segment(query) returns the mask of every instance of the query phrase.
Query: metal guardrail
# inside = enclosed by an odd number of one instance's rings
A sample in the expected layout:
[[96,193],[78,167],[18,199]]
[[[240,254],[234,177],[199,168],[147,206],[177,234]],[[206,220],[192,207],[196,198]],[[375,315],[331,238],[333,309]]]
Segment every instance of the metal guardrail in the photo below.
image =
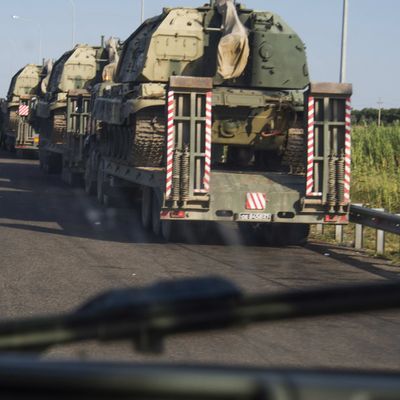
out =
[[[354,247],[357,249],[364,249],[364,228],[368,227],[376,229],[376,253],[382,256],[385,252],[385,233],[391,233],[396,235],[400,235],[400,214],[392,214],[384,211],[384,209],[378,209],[376,208],[372,209],[364,207],[358,203],[350,206],[350,222],[355,224],[354,241]],[[337,242],[343,243],[344,230],[342,225],[336,226],[335,237]]]
[[350,209],[350,222],[380,230],[398,235],[400,235],[400,215],[392,214],[385,212],[380,209],[371,209],[363,207],[359,205],[352,205]]
[[385,253],[385,232],[400,235],[400,215],[392,214],[384,211],[384,209],[370,209],[357,204],[355,204],[350,206],[350,222],[355,223],[355,249],[362,249],[364,246],[364,226],[376,229],[376,253],[382,255]]

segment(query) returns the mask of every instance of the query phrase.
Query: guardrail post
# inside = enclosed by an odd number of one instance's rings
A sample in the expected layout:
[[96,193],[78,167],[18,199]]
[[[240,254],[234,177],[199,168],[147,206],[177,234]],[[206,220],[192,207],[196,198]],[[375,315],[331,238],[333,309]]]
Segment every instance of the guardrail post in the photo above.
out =
[[355,226],[355,249],[359,249],[359,250],[363,249],[364,241],[364,229],[363,225],[357,224]]
[[336,242],[341,243],[343,243],[344,233],[343,225],[336,225],[335,228],[335,238]]
[[317,224],[316,227],[317,234],[322,235],[324,234],[324,225],[322,224]]
[[[385,252],[385,231],[381,230],[376,230],[376,253],[379,255],[383,255]],[[379,211],[381,212],[386,211],[382,208],[374,208],[375,211]]]

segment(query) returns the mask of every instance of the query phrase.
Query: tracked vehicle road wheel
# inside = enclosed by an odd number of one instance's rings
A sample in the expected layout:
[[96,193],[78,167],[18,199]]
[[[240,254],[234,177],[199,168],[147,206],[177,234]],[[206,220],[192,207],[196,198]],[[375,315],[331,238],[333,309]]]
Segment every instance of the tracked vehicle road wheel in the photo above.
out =
[[152,195],[153,197],[152,189],[149,187],[143,187],[142,193],[141,210],[141,221],[142,225],[145,229],[149,229],[151,227],[152,223]]

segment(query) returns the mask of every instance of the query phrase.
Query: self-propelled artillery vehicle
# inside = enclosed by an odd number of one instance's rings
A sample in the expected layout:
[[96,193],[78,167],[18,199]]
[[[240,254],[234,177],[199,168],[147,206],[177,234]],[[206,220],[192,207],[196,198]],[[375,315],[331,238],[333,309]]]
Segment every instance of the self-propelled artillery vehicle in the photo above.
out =
[[10,151],[16,150],[21,152],[32,151],[37,152],[39,141],[39,132],[34,129],[29,123],[29,119],[32,103],[41,90],[41,84],[45,71],[45,67],[40,65],[28,64],[14,75],[10,84],[6,100],[4,120],[4,129],[0,140],[2,147]]
[[81,172],[84,166],[83,153],[85,136],[88,130],[89,116],[89,103],[91,90],[95,84],[101,81],[104,67],[109,63],[109,51],[103,46],[76,45],[74,49],[66,52],[55,62],[51,72],[47,77],[46,90],[34,106],[34,116],[32,120],[33,125],[41,132],[39,157],[41,165],[48,173],[62,173],[66,180],[70,181],[76,172]]
[[124,42],[113,82],[105,82],[95,86],[91,106],[92,117],[90,146],[85,173],[85,184],[88,192],[96,192],[100,202],[108,201],[125,187],[133,188],[142,203],[142,224],[167,238],[180,234],[184,227],[196,220],[197,228],[213,221],[236,222],[246,237],[267,239],[275,243],[302,243],[307,237],[310,223],[347,223],[350,198],[350,108],[351,84],[310,83],[305,47],[300,38],[280,16],[271,12],[261,12],[248,9],[229,0],[219,0],[198,8],[167,8],[158,16],[147,20]]

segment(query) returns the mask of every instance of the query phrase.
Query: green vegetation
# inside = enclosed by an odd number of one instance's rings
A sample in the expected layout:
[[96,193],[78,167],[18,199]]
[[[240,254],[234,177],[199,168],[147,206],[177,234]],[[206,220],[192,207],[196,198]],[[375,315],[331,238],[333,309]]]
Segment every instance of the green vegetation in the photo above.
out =
[[353,130],[352,162],[353,166],[352,191],[352,203],[362,203],[370,207],[381,207],[386,209],[391,212],[400,212],[400,124],[392,124],[394,125],[379,127],[375,125],[355,126]]
[[[352,115],[352,119],[354,124],[366,124],[377,123],[378,119],[379,110],[375,108],[365,108],[361,110],[353,110]],[[400,121],[400,108],[393,108],[389,109],[381,109],[381,119],[382,123],[386,125],[395,123]]]

